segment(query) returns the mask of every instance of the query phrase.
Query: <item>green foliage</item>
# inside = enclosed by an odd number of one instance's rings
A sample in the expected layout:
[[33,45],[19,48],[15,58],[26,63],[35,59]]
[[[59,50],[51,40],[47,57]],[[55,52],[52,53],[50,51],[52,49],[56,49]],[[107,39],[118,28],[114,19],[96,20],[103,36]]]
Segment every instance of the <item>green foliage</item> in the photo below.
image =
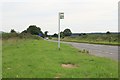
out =
[[30,25],[28,29],[27,27],[27,32],[33,35],[38,35],[39,33],[43,34],[43,33],[40,28],[35,25]]
[[14,33],[2,33],[2,39],[7,39],[17,37],[20,35],[17,33],[12,32]]
[[[40,28],[35,25],[30,25],[29,28],[27,28],[28,29],[21,32],[20,34],[15,31],[14,29],[11,29],[11,32],[10,33],[2,33],[2,39],[9,39],[9,38],[20,38],[20,39],[23,39],[23,38],[32,38],[32,39],[37,39],[41,37],[35,36],[35,35],[42,34],[43,35],[42,37],[44,37],[43,33]],[[34,35],[34,36],[33,36]]]
[[12,28],[10,32],[12,33],[16,33],[17,32],[13,29]]
[[19,34],[19,38],[22,39],[36,39],[38,40],[43,39],[37,35],[32,35],[28,33],[23,33],[25,34],[21,33],[23,34]]
[[52,39],[51,35],[50,37],[49,35],[49,39]]
[[52,35],[52,37],[58,37],[58,34],[54,33],[56,34]]
[[29,33],[20,33],[22,34],[14,33],[2,33],[2,39],[5,40],[13,38],[24,39],[40,39],[42,38],[36,35],[32,35]]
[[64,38],[64,33],[62,32],[60,32],[60,37],[63,38]]
[[107,30],[106,34],[110,34],[109,30],[108,32]]
[[45,37],[48,37],[48,34],[47,36],[48,32],[49,31],[45,31],[44,34]]
[[25,30],[20,33],[23,34],[27,33],[27,30]]
[[70,36],[72,33],[70,29],[66,29],[63,31],[64,35],[65,36]]
[[113,45],[120,45],[119,40],[119,38],[120,34],[118,33],[110,33],[109,35],[107,34],[81,34],[80,36],[76,37],[66,37],[63,39],[62,40],[66,41],[79,42],[91,43],[100,44],[106,44],[110,45],[108,44]]
[[[118,64],[117,62],[110,59],[99,57],[98,57],[83,53],[81,53],[86,51],[82,50],[82,52],[78,52],[80,51],[76,49],[69,45],[63,44],[61,44],[61,50],[59,51],[57,47],[57,43],[44,41],[44,40],[23,39],[19,39],[17,40],[13,39],[11,40],[3,40],[2,49],[2,77],[5,78],[53,78],[57,77],[64,78],[117,78],[118,76]],[[63,68],[61,65],[64,63],[71,63],[77,65],[77,68]]]

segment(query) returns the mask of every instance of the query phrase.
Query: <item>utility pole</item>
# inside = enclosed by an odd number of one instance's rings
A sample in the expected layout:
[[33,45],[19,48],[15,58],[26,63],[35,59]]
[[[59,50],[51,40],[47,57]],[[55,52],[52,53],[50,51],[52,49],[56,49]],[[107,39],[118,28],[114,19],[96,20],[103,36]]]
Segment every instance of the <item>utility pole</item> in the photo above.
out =
[[64,13],[63,12],[59,12],[58,17],[58,48],[60,51],[60,19],[64,19]]

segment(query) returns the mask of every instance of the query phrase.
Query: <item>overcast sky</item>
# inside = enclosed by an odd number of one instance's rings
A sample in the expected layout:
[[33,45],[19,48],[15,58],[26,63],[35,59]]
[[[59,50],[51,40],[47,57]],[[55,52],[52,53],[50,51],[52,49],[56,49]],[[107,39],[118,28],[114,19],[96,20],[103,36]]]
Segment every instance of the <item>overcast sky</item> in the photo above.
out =
[[1,7],[0,14],[1,15],[0,18],[2,22],[2,24],[0,24],[2,27],[0,30],[1,31],[9,32],[12,29],[17,30],[15,31],[20,32],[24,30],[30,26],[28,25],[35,25],[41,28],[43,32],[48,30],[49,34],[57,33],[58,31],[58,12],[64,12],[65,19],[61,20],[61,31],[62,31],[66,28],[72,29],[70,30],[75,33],[82,32],[107,32],[105,31],[117,32],[118,30],[118,1],[120,0],[3,0],[5,1],[1,1],[0,6]]

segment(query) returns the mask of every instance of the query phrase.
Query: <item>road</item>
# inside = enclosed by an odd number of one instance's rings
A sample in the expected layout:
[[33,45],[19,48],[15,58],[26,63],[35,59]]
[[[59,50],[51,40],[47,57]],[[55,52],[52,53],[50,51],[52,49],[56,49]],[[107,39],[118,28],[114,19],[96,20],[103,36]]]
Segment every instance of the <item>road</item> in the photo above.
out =
[[[102,57],[112,58],[111,59],[119,61],[118,60],[118,52],[120,52],[120,46],[116,46],[104,45],[93,44],[83,43],[69,42],[63,42],[63,41],[60,43],[64,43],[69,44],[78,49],[83,50],[83,49],[88,50],[90,54]],[[51,41],[53,40],[49,40],[47,41]],[[54,41],[52,42],[56,42],[58,41]],[[120,56],[119,55],[119,57],[120,57]]]

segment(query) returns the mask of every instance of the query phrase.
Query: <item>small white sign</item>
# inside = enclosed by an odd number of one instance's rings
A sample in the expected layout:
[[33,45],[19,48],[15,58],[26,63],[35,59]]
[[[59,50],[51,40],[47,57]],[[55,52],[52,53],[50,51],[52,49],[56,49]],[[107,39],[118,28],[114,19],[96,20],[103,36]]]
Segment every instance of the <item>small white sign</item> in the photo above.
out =
[[59,13],[59,15],[60,19],[64,19],[64,13]]

